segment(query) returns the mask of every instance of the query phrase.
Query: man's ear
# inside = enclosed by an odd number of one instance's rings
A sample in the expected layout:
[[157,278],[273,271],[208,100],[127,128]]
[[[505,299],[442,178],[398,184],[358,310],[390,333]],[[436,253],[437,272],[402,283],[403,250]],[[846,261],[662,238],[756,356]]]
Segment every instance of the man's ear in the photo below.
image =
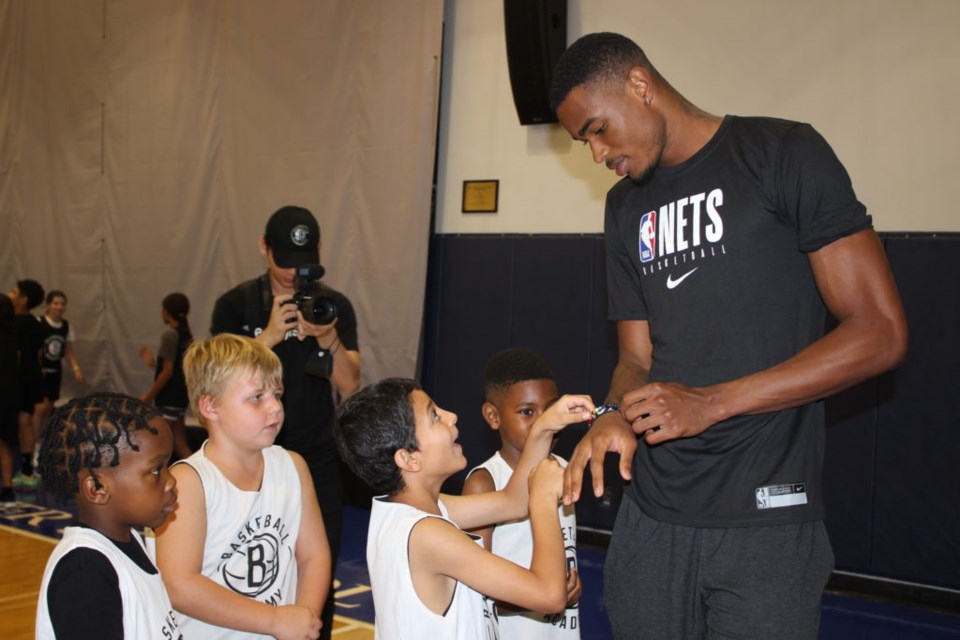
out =
[[485,420],[493,430],[499,430],[500,420],[499,412],[493,404],[489,402],[484,402],[481,409],[481,412]]
[[110,499],[110,495],[108,487],[104,484],[101,478],[88,471],[81,471],[78,478],[80,498],[86,503],[98,505],[104,505],[108,503]]
[[641,100],[645,105],[651,105],[654,95],[654,87],[651,74],[648,70],[642,67],[633,67],[628,74],[627,87],[627,93]]
[[396,450],[394,457],[395,464],[403,471],[414,472],[420,471],[421,467],[419,452],[409,450],[402,448]]
[[260,253],[265,257],[268,257],[269,248],[267,245],[265,235],[260,235],[258,241],[258,245]]

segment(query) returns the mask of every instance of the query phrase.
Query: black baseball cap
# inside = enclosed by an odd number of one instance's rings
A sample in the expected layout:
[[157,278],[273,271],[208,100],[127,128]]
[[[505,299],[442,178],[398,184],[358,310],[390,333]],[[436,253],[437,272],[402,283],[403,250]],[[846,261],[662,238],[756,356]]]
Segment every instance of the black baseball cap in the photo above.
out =
[[273,213],[267,223],[264,235],[276,265],[282,268],[292,268],[311,263],[319,263],[319,254],[320,228],[315,218],[309,210],[296,206],[284,206]]

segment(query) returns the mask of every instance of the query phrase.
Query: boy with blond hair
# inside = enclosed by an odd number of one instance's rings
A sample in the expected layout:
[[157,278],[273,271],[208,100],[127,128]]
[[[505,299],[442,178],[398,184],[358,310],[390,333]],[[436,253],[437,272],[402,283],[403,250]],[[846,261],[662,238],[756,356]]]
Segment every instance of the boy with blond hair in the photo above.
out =
[[198,452],[171,468],[180,489],[178,511],[157,534],[157,559],[175,609],[182,614],[184,637],[221,638],[318,638],[320,631],[320,612],[330,584],[331,568],[329,547],[309,471],[302,457],[273,444],[283,424],[281,365],[274,352],[252,339],[228,333],[193,343],[185,355],[183,365],[192,409],[210,435]]

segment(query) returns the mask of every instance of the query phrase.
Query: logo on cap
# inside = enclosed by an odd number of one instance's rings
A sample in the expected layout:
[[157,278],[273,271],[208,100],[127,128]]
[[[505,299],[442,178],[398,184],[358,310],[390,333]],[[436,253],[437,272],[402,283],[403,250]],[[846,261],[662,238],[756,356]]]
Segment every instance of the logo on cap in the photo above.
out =
[[291,240],[295,245],[303,247],[307,244],[309,237],[309,230],[307,226],[302,224],[296,226],[291,230],[290,235]]

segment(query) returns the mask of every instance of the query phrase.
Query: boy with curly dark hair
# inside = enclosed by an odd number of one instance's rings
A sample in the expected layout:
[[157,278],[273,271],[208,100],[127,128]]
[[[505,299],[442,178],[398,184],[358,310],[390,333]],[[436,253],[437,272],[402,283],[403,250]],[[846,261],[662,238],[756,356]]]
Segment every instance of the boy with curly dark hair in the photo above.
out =
[[50,556],[43,576],[37,610],[36,638],[110,638],[151,637],[180,638],[179,625],[157,568],[149,558],[143,540],[135,528],[160,526],[176,506],[176,481],[167,469],[172,450],[172,435],[168,425],[154,408],[132,397],[108,393],[98,393],[72,400],[53,413],[43,435],[40,453],[40,469],[47,492],[63,500],[75,499],[78,507],[77,525],[65,528],[63,537]]

